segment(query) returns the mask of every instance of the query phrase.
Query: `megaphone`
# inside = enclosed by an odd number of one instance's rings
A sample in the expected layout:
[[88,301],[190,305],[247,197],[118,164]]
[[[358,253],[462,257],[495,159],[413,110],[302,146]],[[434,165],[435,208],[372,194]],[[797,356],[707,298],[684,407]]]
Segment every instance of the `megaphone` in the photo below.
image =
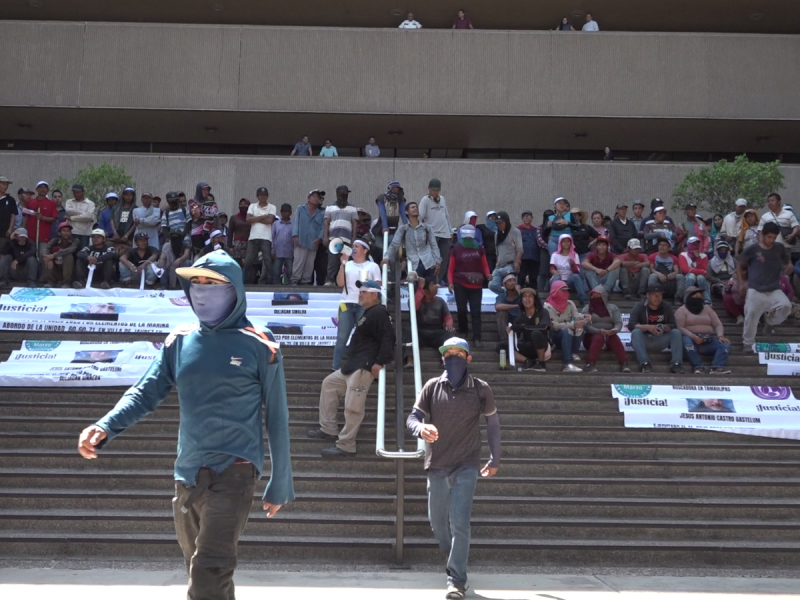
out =
[[352,247],[346,244],[342,238],[336,237],[331,240],[329,244],[329,252],[332,254],[337,255],[341,253],[349,257],[352,253]]

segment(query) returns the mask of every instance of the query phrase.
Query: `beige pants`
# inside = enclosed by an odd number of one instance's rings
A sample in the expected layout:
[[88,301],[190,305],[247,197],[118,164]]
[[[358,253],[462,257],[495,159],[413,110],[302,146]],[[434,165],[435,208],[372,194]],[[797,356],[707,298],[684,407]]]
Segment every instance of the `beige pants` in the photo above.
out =
[[[356,437],[365,413],[365,402],[373,377],[370,371],[362,369],[348,375],[343,375],[340,369],[332,373],[323,380],[320,396],[320,429],[330,435],[338,435],[337,447],[347,452],[356,452]],[[337,410],[342,397],[344,397],[344,404],[345,424],[340,433],[338,429]]]

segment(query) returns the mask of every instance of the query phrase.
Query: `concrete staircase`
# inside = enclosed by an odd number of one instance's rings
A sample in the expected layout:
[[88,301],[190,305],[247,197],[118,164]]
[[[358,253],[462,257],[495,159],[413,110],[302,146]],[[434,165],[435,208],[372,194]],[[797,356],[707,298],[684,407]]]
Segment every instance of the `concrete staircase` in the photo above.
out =
[[[754,355],[733,354],[731,376],[668,375],[668,354],[653,356],[655,374],[619,374],[613,356],[604,353],[596,374],[561,374],[558,351],[547,374],[498,371],[494,315],[484,315],[484,349],[477,350],[471,373],[490,381],[498,401],[503,432],[503,461],[499,476],[479,483],[473,515],[473,562],[501,564],[617,565],[783,567],[795,564],[800,528],[800,443],[701,431],[625,429],[608,385],[621,382],[675,383],[679,379],[711,384],[764,385],[767,372]],[[115,440],[96,462],[83,460],[76,452],[78,432],[110,409],[122,393],[118,388],[55,388],[0,389],[0,556],[7,558],[35,557],[180,558],[171,517],[172,475],[178,418],[177,396],[171,396],[153,415]],[[329,369],[332,348],[285,347],[296,499],[269,522],[260,509],[261,482],[241,547],[241,559],[386,564],[394,560],[394,463],[375,456],[375,388],[359,436],[359,455],[353,460],[323,461],[318,452],[324,443],[305,438],[305,430],[316,425],[319,387]],[[441,561],[426,519],[425,477],[420,460],[406,466],[406,560],[411,563]],[[52,339],[52,335],[1,333],[0,356],[4,361],[23,339]],[[423,380],[441,373],[435,351],[423,349]],[[799,341],[800,326],[790,321],[769,341]],[[413,405],[413,375],[404,371],[405,415]],[[387,440],[394,440],[394,396],[387,401]],[[741,329],[726,319],[727,333],[739,350]],[[389,373],[387,392],[394,394],[394,373]],[[164,336],[123,336],[160,341]],[[785,385],[793,381],[775,378],[770,383]],[[626,313],[631,303],[618,302]]]

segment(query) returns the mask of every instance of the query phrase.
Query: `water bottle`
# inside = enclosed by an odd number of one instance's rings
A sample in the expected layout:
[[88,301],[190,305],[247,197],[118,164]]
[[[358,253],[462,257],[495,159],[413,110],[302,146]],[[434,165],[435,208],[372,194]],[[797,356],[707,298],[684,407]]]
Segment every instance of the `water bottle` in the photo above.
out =
[[499,366],[500,370],[506,370],[507,368],[507,360],[506,351],[505,349],[501,349],[499,355]]
[[[579,327],[575,326],[574,329],[574,335],[577,337],[582,335],[583,331],[583,326]],[[578,320],[574,317],[572,321],[574,325],[577,321]]]

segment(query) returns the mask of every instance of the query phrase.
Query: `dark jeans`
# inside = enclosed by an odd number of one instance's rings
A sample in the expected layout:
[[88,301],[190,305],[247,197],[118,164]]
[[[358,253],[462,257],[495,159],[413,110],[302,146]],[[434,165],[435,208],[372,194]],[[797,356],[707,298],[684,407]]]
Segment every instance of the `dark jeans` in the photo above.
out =
[[577,354],[580,349],[583,333],[579,336],[572,335],[571,330],[565,329],[555,332],[551,332],[550,337],[553,348],[559,348],[562,352],[562,363],[565,365],[572,363],[572,355]]
[[13,257],[11,254],[0,257],[0,279],[13,279],[20,280],[27,279],[28,282],[35,283],[37,279],[38,269],[38,263],[35,257],[31,257],[22,263],[18,263],[16,269],[12,269],[11,265],[13,261]]
[[517,280],[518,284],[522,287],[530,287],[534,289],[538,289],[539,263],[538,261],[523,258]]
[[[218,475],[206,468],[199,470],[196,487],[188,487],[176,481],[176,492],[173,501],[173,512],[178,542],[183,553],[189,577],[187,600],[235,600],[233,574],[237,564],[237,547],[239,538],[245,527],[253,501],[255,482],[255,467],[250,464],[235,464]],[[193,501],[184,513],[182,509],[194,493]]]
[[436,239],[441,258],[441,262],[440,279],[446,280],[449,266],[451,242],[451,238],[443,238],[437,237]]
[[247,275],[249,268],[255,264],[258,259],[258,253],[261,252],[262,256],[262,267],[260,276],[257,283],[264,284],[270,283],[272,276],[272,242],[265,239],[252,239],[248,241],[246,255],[243,265],[243,272],[244,282],[247,283]]
[[475,289],[465,287],[455,282],[454,287],[454,291],[457,308],[458,330],[461,335],[466,336],[468,332],[467,319],[467,307],[469,304],[469,311],[471,316],[473,332],[472,337],[473,341],[477,341],[481,340],[481,307],[483,291],[482,288]]
[[[102,277],[102,282],[107,283],[111,282],[116,272],[114,259],[110,259],[96,265],[96,269],[93,278],[93,285],[97,283]],[[77,274],[77,280],[85,283],[88,277],[88,261],[78,258],[76,261],[75,269]]]
[[338,272],[341,266],[341,261],[340,254],[334,254],[326,250],[327,254],[327,267],[325,281],[335,285]]
[[549,293],[550,277],[549,266],[550,254],[548,250],[544,249],[540,249],[540,258],[537,289],[543,293]]
[[314,274],[317,287],[318,286],[323,286],[326,280],[328,264],[328,250],[321,242],[317,248],[316,259],[315,257]]

